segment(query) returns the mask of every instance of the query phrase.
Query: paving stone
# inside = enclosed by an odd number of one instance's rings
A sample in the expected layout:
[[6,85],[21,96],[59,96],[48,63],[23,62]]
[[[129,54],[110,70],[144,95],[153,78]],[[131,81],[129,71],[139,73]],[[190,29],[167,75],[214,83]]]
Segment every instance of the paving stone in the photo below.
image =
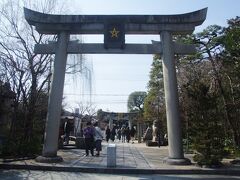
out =
[[[89,172],[94,171],[92,172],[99,173],[96,171],[103,172],[105,170],[109,170],[108,173],[114,173],[114,170],[120,169],[119,172],[128,173],[130,169],[132,173],[139,173],[139,171],[133,171],[136,170],[141,170],[140,172],[142,173],[153,170],[197,170],[202,171],[203,169],[193,164],[191,165],[179,166],[169,165],[163,163],[163,159],[168,156],[168,146],[154,147],[147,147],[145,143],[139,143],[135,142],[134,144],[130,143],[124,143],[116,141],[115,143],[117,147],[116,155],[116,159],[117,167],[112,170],[107,167],[107,147],[108,143],[104,142],[102,143],[103,147],[99,157],[93,156],[85,156],[85,150],[81,149],[62,149],[58,151],[58,155],[62,157],[64,161],[60,163],[37,163],[34,159],[14,161],[12,162],[3,162],[0,158],[0,165],[18,165],[38,167],[42,170],[45,166],[47,171],[51,167],[52,171],[57,168],[65,168],[70,170],[71,167],[76,169],[73,171],[78,171],[76,168],[87,168]],[[236,170],[240,170],[240,166],[226,166],[225,168]],[[186,154],[185,157],[192,159],[192,154]],[[211,169],[203,168],[206,170],[213,170]],[[227,160],[228,163],[232,160]],[[60,169],[57,171],[61,171]]]

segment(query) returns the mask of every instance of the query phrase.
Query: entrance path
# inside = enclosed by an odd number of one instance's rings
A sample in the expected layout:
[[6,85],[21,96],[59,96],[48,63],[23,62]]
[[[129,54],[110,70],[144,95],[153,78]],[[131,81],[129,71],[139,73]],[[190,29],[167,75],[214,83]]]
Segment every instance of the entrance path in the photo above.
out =
[[[17,161],[7,162],[0,160],[0,169],[22,169],[35,170],[58,171],[80,172],[103,173],[128,174],[211,174],[240,175],[240,166],[234,165],[230,165],[229,160],[225,158],[225,166],[221,168],[214,169],[210,168],[200,168],[194,164],[181,166],[163,164],[163,159],[168,156],[168,151],[167,146],[155,147],[147,147],[145,143],[121,143],[123,142],[115,142],[117,149],[117,157],[116,162],[117,164],[115,168],[107,168],[107,143],[105,142],[102,143],[103,149],[99,157],[91,156],[85,156],[85,150],[81,149],[63,149],[58,151],[58,155],[62,156],[64,161],[60,163],[37,163],[34,159]],[[191,154],[185,154],[185,157],[189,158],[193,163]]]

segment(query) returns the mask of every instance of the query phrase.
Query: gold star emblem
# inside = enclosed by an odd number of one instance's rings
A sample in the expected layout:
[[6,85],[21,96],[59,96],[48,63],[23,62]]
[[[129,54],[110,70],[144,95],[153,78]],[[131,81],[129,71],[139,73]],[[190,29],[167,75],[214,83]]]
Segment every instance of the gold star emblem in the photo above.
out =
[[109,31],[111,34],[111,38],[118,38],[118,33],[121,31],[117,31],[115,27],[114,26],[113,30]]

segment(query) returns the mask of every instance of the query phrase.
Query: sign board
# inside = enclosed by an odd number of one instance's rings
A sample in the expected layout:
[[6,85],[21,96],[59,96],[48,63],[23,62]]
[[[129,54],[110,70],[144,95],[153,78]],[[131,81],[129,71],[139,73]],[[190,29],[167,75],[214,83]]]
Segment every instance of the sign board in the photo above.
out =
[[106,22],[104,28],[105,28],[104,37],[104,48],[109,49],[118,49],[116,48],[124,49],[125,45],[125,37],[124,24],[122,23],[116,23]]

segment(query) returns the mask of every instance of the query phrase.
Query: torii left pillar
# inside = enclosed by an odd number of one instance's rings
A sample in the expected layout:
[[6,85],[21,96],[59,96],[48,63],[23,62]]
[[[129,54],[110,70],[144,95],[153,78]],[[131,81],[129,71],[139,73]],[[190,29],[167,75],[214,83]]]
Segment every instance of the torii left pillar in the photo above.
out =
[[64,159],[61,158],[63,157],[57,156],[58,144],[59,129],[61,112],[62,99],[63,95],[64,83],[66,66],[67,54],[67,50],[70,34],[67,32],[63,32],[58,33],[58,38],[55,56],[51,87],[49,96],[48,109],[46,124],[46,127],[44,137],[44,143],[42,155],[36,158],[36,161],[45,163],[47,162],[51,163],[56,162],[60,162]]

